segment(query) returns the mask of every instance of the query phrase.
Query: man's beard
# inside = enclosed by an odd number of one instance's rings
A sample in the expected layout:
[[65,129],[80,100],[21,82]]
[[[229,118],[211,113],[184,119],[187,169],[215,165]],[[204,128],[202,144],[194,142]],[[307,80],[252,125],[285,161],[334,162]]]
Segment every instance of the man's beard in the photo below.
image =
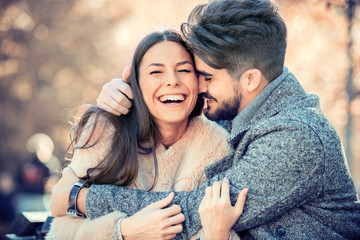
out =
[[208,119],[213,121],[226,120],[232,120],[237,116],[240,105],[241,99],[242,99],[242,95],[238,93],[233,98],[226,101],[222,103],[222,105],[218,107],[214,113],[210,113],[209,110],[209,105],[208,107],[204,109],[204,114]]

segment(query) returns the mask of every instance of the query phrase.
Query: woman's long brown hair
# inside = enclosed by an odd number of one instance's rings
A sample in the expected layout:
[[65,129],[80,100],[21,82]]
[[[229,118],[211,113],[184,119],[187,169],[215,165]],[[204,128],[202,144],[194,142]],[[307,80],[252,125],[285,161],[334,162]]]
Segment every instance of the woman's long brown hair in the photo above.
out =
[[[143,57],[150,47],[162,41],[168,41],[177,42],[189,50],[182,38],[177,32],[171,30],[167,30],[162,32],[154,32],[146,36],[138,45],[135,51],[132,62],[130,79],[129,83],[134,95],[132,107],[127,115],[116,116],[106,112],[94,106],[88,109],[75,127],[75,136],[69,148],[76,149],[85,149],[93,147],[100,140],[102,133],[94,143],[90,144],[90,140],[99,121],[99,117],[102,116],[106,119],[103,131],[107,129],[106,124],[112,124],[115,129],[109,153],[105,157],[96,167],[88,169],[87,174],[87,178],[90,184],[110,184],[122,186],[128,186],[136,179],[139,167],[138,154],[153,154],[155,167],[155,178],[152,186],[150,190],[155,186],[157,178],[157,161],[155,149],[159,142],[159,133],[154,121],[144,101],[139,82],[139,68]],[[86,130],[85,127],[90,117],[95,116],[95,119],[89,139],[81,146],[73,147],[77,142],[82,132]],[[200,115],[202,109],[203,101],[199,97],[195,107],[189,118]]]

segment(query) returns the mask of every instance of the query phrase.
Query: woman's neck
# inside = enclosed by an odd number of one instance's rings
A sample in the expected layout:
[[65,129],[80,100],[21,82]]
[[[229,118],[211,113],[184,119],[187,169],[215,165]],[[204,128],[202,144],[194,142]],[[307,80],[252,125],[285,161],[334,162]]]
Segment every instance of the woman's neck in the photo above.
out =
[[186,119],[186,120],[180,123],[158,123],[157,125],[160,135],[160,143],[166,147],[167,148],[169,147],[178,141],[184,134],[187,128],[188,124],[188,119]]

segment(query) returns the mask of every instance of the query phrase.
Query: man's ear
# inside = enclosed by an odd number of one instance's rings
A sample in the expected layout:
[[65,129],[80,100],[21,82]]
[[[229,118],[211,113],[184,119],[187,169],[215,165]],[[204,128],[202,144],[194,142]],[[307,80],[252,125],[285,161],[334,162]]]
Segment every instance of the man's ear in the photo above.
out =
[[255,69],[250,69],[244,72],[242,76],[244,83],[243,87],[249,92],[253,92],[257,90],[261,87],[262,83],[262,74],[260,70],[253,68]]

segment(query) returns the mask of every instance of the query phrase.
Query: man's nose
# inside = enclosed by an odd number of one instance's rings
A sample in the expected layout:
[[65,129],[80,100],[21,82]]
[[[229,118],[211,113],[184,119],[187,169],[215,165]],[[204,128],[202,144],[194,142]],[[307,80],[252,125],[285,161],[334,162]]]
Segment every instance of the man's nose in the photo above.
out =
[[199,80],[199,93],[206,93],[208,90],[208,82],[204,80],[200,77]]

